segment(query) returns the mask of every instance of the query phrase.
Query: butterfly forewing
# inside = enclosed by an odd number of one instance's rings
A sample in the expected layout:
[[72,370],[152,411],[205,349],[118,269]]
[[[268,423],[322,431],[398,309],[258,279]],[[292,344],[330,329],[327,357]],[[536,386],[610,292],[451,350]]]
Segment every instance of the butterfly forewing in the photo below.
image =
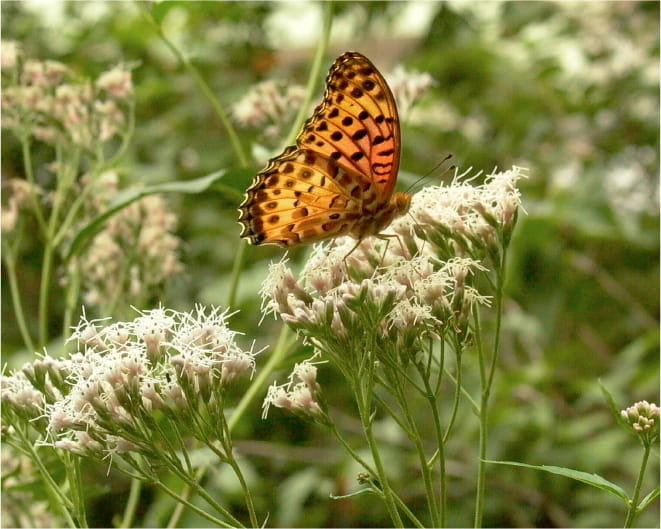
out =
[[396,106],[392,94],[383,77],[367,58],[355,52],[347,52],[338,58],[329,71],[324,99],[304,126],[296,141],[296,146],[290,146],[279,156],[270,160],[265,169],[257,174],[240,208],[241,236],[249,239],[252,244],[275,244],[286,247],[310,243],[346,234],[359,239],[377,233],[395,217],[408,210],[410,195],[393,194],[399,163],[400,135]]
[[336,60],[329,73],[323,101],[315,110],[313,115],[306,123],[297,140],[298,145],[321,153],[336,160],[340,165],[353,169],[375,183],[386,201],[393,191],[398,170],[400,151],[400,132],[396,106],[393,96],[384,78],[367,58],[355,52],[347,52]]

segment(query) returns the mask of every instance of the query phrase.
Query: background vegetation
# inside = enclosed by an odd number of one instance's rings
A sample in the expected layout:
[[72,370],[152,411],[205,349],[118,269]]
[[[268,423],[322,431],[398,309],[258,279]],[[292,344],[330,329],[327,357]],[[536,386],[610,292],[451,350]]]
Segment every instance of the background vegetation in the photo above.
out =
[[[493,404],[489,458],[570,467],[599,474],[631,491],[641,455],[637,441],[617,428],[597,384],[600,379],[623,408],[642,398],[659,403],[659,227],[658,194],[659,138],[659,6],[657,2],[354,2],[335,5],[334,26],[324,68],[344,50],[360,50],[385,73],[400,64],[411,70],[429,72],[437,82],[403,122],[402,188],[427,172],[450,152],[460,171],[527,166],[531,178],[522,184],[524,210],[515,233],[508,277],[504,341]],[[136,135],[118,169],[123,186],[191,179],[239,165],[226,133],[193,79],[145,21],[136,3],[90,2],[2,2],[2,39],[19,41],[28,57],[61,61],[81,75],[94,77],[119,62],[132,63],[136,98]],[[166,2],[159,5],[164,32],[186,52],[224,105],[236,103],[255,83],[270,78],[305,84],[320,33],[320,4],[265,2]],[[328,497],[355,489],[355,469],[320,429],[276,410],[263,422],[258,401],[237,434],[262,512],[270,512],[269,526],[378,526],[389,523],[381,504],[366,497],[333,501]],[[184,272],[140,308],[157,304],[188,311],[196,303],[225,305],[228,295],[231,267],[240,244],[236,194],[210,190],[200,195],[168,195],[172,210],[178,217]],[[518,468],[496,467],[489,469],[484,526],[619,526],[624,515],[621,505],[607,495],[567,479]],[[260,320],[258,291],[269,261],[281,258],[281,249],[249,247],[232,325],[260,347],[275,344],[281,323]],[[451,480],[449,524],[468,527],[472,521],[477,423],[466,404],[449,455]],[[106,468],[90,469],[90,525],[109,526],[126,499],[127,485],[120,476],[105,477]],[[2,318],[2,361],[14,366],[31,359],[34,351],[23,350],[3,275]],[[384,426],[380,433],[393,447],[392,471],[408,488],[412,505],[421,491],[418,476],[408,475],[403,440]],[[351,429],[353,409],[336,375],[327,369],[319,376],[335,412]],[[158,527],[167,519],[170,501],[147,490],[142,500],[141,524]],[[2,131],[2,179],[24,174],[17,139]],[[37,239],[22,255],[21,280],[29,300],[39,272],[41,250]],[[220,472],[209,475],[208,490],[231,501],[233,483]],[[250,128],[239,129],[244,147],[258,144],[277,149],[279,143]],[[62,300],[53,295],[51,336],[60,335]],[[222,183],[242,193],[253,177],[247,173]],[[658,526],[658,507],[653,506],[637,521],[640,526]],[[284,371],[309,352],[296,346]],[[303,262],[307,249],[289,252],[294,262]],[[199,527],[204,521],[190,514],[183,523]],[[659,479],[657,471],[649,472],[647,490]],[[36,326],[36,310],[25,306]],[[256,172],[264,159],[250,163]],[[436,182],[433,174],[422,185]]]

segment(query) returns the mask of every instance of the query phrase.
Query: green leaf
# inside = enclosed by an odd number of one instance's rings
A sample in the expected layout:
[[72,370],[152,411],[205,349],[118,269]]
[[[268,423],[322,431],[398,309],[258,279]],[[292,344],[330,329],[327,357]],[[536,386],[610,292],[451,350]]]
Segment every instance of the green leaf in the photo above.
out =
[[626,493],[622,488],[615,484],[596,474],[592,474],[562,467],[542,465],[540,466],[508,461],[502,461],[484,460],[488,463],[515,466],[539,470],[567,477],[590,485],[610,493],[622,499],[628,504],[629,498]]
[[661,490],[661,486],[657,486],[654,490],[649,493],[639,504],[637,508],[639,512],[643,510],[653,501],[659,496]]
[[606,399],[608,404],[615,419],[617,423],[625,429],[628,433],[632,433],[631,428],[627,422],[622,418],[620,411],[620,407],[616,404],[614,399],[612,395],[608,389],[599,381],[599,386]]
[[[194,180],[169,182],[140,188],[127,189],[119,192],[110,202],[107,210],[92,220],[76,234],[65,257],[65,262],[69,261],[72,257],[78,254],[80,250],[87,241],[102,229],[106,221],[111,217],[134,202],[146,196],[160,193],[173,192],[196,194],[205,191],[214,185],[221,178],[225,175],[226,171],[222,170]],[[227,192],[236,192],[228,188]]]

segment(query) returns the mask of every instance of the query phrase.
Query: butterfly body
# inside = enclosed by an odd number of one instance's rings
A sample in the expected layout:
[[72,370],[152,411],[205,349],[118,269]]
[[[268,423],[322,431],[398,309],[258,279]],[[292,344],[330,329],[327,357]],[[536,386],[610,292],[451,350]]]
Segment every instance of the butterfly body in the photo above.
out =
[[347,234],[359,240],[377,234],[395,218],[406,213],[412,196],[404,193],[393,193],[399,165],[400,133],[395,101],[383,77],[367,58],[355,52],[347,52],[336,60],[329,73],[323,101],[306,122],[294,145],[289,147],[280,155],[270,160],[267,165],[256,177],[240,207],[240,222],[244,228],[241,235],[253,244],[273,244],[288,247],[311,243]]

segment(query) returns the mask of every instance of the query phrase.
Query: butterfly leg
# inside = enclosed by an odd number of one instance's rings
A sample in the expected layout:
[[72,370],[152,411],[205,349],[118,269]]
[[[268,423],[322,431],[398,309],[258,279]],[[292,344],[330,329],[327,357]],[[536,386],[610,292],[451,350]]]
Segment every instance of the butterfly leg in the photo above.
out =
[[352,277],[348,266],[347,259],[358,247],[362,242],[362,239],[358,239],[356,243],[350,250],[343,258],[343,260],[345,271],[347,277]]
[[[403,241],[400,235],[396,234],[379,234],[375,236],[375,237],[381,240],[387,241],[386,248],[387,251],[390,240],[395,239],[399,242],[400,247],[402,251],[402,257],[409,259],[413,257],[413,256]],[[385,250],[382,257],[382,259],[385,258]]]

